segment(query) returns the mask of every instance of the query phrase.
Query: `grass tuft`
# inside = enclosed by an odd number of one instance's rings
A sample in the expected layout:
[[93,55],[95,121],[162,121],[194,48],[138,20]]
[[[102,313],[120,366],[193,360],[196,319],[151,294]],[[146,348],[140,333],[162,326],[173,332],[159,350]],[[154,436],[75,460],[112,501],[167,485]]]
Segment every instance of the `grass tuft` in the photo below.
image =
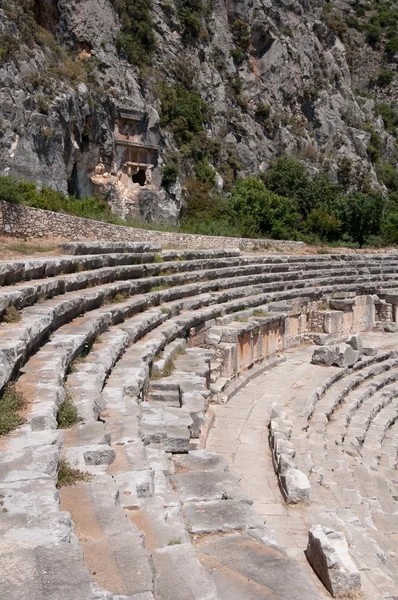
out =
[[156,253],[154,255],[154,262],[157,263],[163,263],[163,258],[160,254]]
[[76,407],[73,402],[69,392],[67,390],[66,394],[65,399],[59,407],[57,415],[57,421],[59,429],[66,429],[71,427],[78,423],[82,420],[78,415],[78,411]]
[[156,286],[152,286],[149,291],[152,292],[164,291],[165,290],[169,288],[169,285],[167,284],[160,284]]
[[15,323],[20,322],[22,318],[20,312],[12,305],[10,305],[5,311],[4,315],[3,316],[3,321],[6,323]]
[[173,359],[172,358],[168,358],[165,363],[165,365],[163,371],[163,377],[167,377],[171,375],[174,372],[175,368],[175,364]]
[[0,399],[0,435],[4,435],[12,431],[24,423],[25,419],[18,413],[26,407],[27,403],[22,393],[17,391],[15,385],[11,384],[6,389],[3,395]]
[[168,542],[168,546],[178,545],[182,543],[181,538],[173,538]]
[[59,463],[58,476],[56,487],[59,489],[63,487],[72,486],[82,481],[86,482],[92,479],[91,473],[81,471],[70,466],[65,459],[61,459]]

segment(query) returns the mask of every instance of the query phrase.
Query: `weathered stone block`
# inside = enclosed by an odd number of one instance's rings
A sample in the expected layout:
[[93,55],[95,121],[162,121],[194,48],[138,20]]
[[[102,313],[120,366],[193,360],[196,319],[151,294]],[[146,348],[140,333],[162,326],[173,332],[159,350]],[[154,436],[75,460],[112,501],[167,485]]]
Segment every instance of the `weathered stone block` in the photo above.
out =
[[360,574],[349,554],[346,540],[343,533],[335,532],[322,525],[315,525],[309,531],[309,539],[306,553],[307,559],[318,576],[333,597],[342,597],[346,594],[357,592],[361,586],[361,581]]

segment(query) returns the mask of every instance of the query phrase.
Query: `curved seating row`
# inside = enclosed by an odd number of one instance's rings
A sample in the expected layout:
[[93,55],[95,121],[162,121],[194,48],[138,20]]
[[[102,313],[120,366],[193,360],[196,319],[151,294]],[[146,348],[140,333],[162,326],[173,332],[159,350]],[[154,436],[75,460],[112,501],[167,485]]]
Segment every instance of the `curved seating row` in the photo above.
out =
[[[242,256],[236,251],[160,252],[159,246],[130,247],[120,254],[104,254],[121,248],[78,245],[65,248],[75,255],[1,266],[0,306],[4,315],[11,304],[19,310],[20,321],[0,324],[0,387],[17,377],[17,386],[29,403],[25,424],[4,440],[0,466],[5,484],[0,491],[10,518],[3,529],[8,558],[21,568],[20,589],[37,579],[31,598],[40,600],[44,578],[31,565],[40,564],[53,573],[52,585],[58,595],[49,598],[76,600],[103,598],[168,599],[170,579],[190,588],[192,597],[198,600],[221,599],[215,580],[198,559],[207,542],[201,536],[212,534],[216,545],[223,543],[221,532],[233,535],[237,550],[251,545],[258,554],[266,537],[263,521],[254,514],[251,502],[220,457],[195,450],[210,399],[210,384],[233,378],[255,363],[284,348],[285,341],[265,344],[269,330],[288,326],[291,303],[304,317],[325,297],[352,292],[375,293],[398,288],[396,272],[398,257],[270,257]],[[61,512],[53,491],[60,459],[96,477],[61,491]],[[72,399],[82,420],[64,434],[57,428],[57,412],[66,397]],[[306,574],[297,574],[297,599],[324,597]],[[272,560],[280,561],[286,573],[294,571],[294,563],[271,548]],[[286,343],[299,343],[308,332],[305,325],[296,335],[286,329]],[[74,579],[71,585],[50,566],[62,563]],[[7,595],[13,577],[7,571],[2,590]],[[27,496],[31,493],[30,518],[26,516]],[[187,598],[172,586],[175,600]],[[368,367],[383,362],[373,356]],[[232,356],[238,357],[228,372]],[[250,354],[244,347],[250,338]]]

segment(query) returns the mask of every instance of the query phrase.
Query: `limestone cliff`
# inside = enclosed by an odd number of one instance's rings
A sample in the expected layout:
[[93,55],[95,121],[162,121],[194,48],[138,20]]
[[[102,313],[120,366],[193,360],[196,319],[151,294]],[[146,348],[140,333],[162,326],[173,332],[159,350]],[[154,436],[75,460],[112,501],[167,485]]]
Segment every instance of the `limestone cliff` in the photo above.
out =
[[[180,209],[182,188],[198,162],[215,172],[215,185],[226,192],[234,179],[241,174],[254,174],[266,169],[273,157],[287,152],[296,156],[317,170],[321,169],[359,189],[365,180],[380,188],[375,168],[376,157],[394,162],[397,122],[380,114],[379,105],[393,107],[397,100],[397,52],[382,53],[357,15],[367,18],[360,1],[355,4],[341,0],[333,4],[320,0],[178,0],[144,2],[143,25],[152,32],[140,31],[140,19],[135,19],[132,38],[128,30],[128,0],[0,0],[0,172],[12,174],[80,196],[98,193],[108,200],[116,214],[161,221],[177,221]],[[185,105],[199,101],[200,127],[190,126],[190,138],[184,138],[185,116],[164,109],[167,102],[173,107],[183,90],[189,90]],[[135,30],[147,43],[148,52],[137,53],[134,40]],[[171,178],[164,177],[164,165],[181,165]]]

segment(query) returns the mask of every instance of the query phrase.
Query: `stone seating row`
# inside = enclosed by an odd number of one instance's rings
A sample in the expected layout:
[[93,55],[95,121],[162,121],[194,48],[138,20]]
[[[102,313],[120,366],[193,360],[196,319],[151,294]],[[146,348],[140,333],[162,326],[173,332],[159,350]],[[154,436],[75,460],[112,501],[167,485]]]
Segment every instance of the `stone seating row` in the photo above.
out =
[[[295,271],[288,274],[275,274],[263,273],[263,266],[256,264],[248,264],[246,259],[228,260],[213,259],[209,261],[187,261],[169,264],[163,263],[153,263],[137,265],[117,265],[110,267],[102,267],[98,265],[89,265],[94,271],[90,270],[64,275],[54,273],[46,280],[36,280],[32,277],[30,282],[22,285],[4,286],[0,293],[0,312],[3,313],[10,303],[19,308],[66,292],[124,279],[139,278],[175,274],[172,278],[159,279],[158,283],[175,285],[182,282],[211,280],[215,277],[236,277],[242,274],[259,273],[263,275],[261,281],[293,280],[303,278],[311,278],[318,271],[310,272],[304,277],[302,271]],[[325,274],[334,275],[334,269],[325,271]],[[349,270],[346,275],[356,275],[355,270]],[[245,268],[239,267],[242,260]],[[186,273],[178,276],[179,271]],[[199,270],[201,271],[200,275],[194,272]],[[335,273],[341,275],[341,269]]]
[[[23,310],[21,323],[7,325],[3,326],[1,345],[3,352],[3,385],[8,381],[17,367],[23,362],[31,348],[38,344],[49,331],[78,314],[96,307],[107,299],[111,300],[118,294],[127,294],[137,290],[136,282],[127,281],[115,284],[106,284],[97,290],[93,289],[67,293],[59,301],[53,299]],[[203,287],[184,286],[148,294],[149,302],[157,304],[161,299],[166,300],[183,297],[187,293],[203,292]],[[262,285],[249,288],[245,287],[237,288],[236,293],[237,298],[251,291],[265,290]],[[264,300],[277,299],[271,295],[267,298],[253,301],[253,305],[264,303]],[[300,293],[292,289],[289,296],[296,297]],[[228,291],[229,297],[234,296],[235,292]],[[146,281],[143,287],[151,289]],[[273,289],[276,287],[267,285],[266,289]],[[236,284],[236,279],[230,281]],[[223,285],[228,285],[229,280]],[[311,288],[307,292],[311,294]]]
[[[41,360],[54,359],[37,379],[41,394],[53,381],[60,389],[69,366],[80,350],[88,348],[89,353],[69,376],[70,384],[76,374],[86,377],[83,365],[93,363],[99,357],[100,368],[95,373],[95,393],[84,410],[86,421],[68,434],[63,454],[72,464],[97,475],[96,481],[81,483],[68,500],[65,494],[62,507],[70,508],[89,568],[98,571],[97,585],[106,570],[96,563],[104,550],[104,561],[108,558],[117,566],[111,574],[120,578],[120,593],[154,594],[159,598],[166,597],[166,571],[180,575],[178,564],[186,554],[187,573],[198,573],[194,598],[217,597],[215,588],[197,561],[194,549],[190,546],[184,520],[191,536],[246,529],[261,532],[262,523],[255,515],[231,476],[209,474],[210,469],[199,465],[190,477],[179,477],[184,474],[177,472],[171,488],[168,479],[169,468],[165,451],[185,452],[191,448],[192,432],[198,435],[199,421],[195,424],[192,407],[186,411],[192,384],[206,392],[201,399],[195,396],[195,416],[207,405],[210,374],[207,352],[190,348],[175,360],[177,368],[172,375],[150,383],[149,377],[151,364],[160,351],[169,352],[168,344],[191,333],[199,342],[202,334],[217,326],[217,318],[228,312],[248,310],[246,306],[265,306],[270,300],[281,300],[307,294],[320,298],[323,290],[297,289],[264,293],[262,285],[244,289],[228,290],[185,296],[185,290],[159,290],[112,305],[99,307],[93,301],[87,313],[64,326],[61,319],[52,338],[26,363],[26,393]],[[26,474],[26,482],[30,477],[30,470],[43,478],[46,473],[53,484],[60,453],[58,447],[42,453],[40,445],[32,454]],[[156,390],[162,381],[177,388],[180,406],[167,406],[168,401],[148,395]],[[145,537],[156,534],[162,540],[155,543],[150,557],[139,533],[149,520],[151,524]],[[23,457],[9,457],[2,465],[9,479],[18,470],[18,463],[28,461],[25,450]],[[54,551],[54,562],[65,555],[65,546],[50,526],[43,535],[60,547]],[[126,556],[137,556],[134,567],[143,574],[142,586],[126,572]],[[257,329],[254,323],[229,323],[233,340],[242,328],[245,335]],[[59,432],[51,431],[55,422],[45,422],[42,433],[52,447]],[[95,538],[87,541],[86,516],[99,515],[94,526]],[[94,595],[92,579],[85,573],[81,593]],[[61,540],[72,539],[70,523],[64,514],[64,527]],[[158,588],[153,589],[153,572],[145,571],[152,560],[155,566]],[[34,442],[39,438],[26,426],[20,431]],[[116,324],[125,318],[135,320],[124,329]],[[84,497],[83,508],[79,518],[77,497]],[[75,539],[70,544],[76,556],[81,556]],[[106,340],[97,341],[91,350],[91,343],[99,332]],[[116,499],[121,497],[125,513],[120,512]],[[174,531],[181,543],[170,544]],[[165,514],[172,527],[163,526]],[[196,484],[208,480],[208,489]],[[137,510],[135,527],[129,526]],[[108,353],[109,343],[112,339],[113,353]],[[21,528],[12,534],[16,538],[21,535]],[[245,297],[245,292],[257,291],[251,296]],[[269,322],[279,318],[276,312]],[[104,424],[95,420],[99,415]],[[58,396],[52,404],[57,407]],[[163,300],[170,300],[168,308]],[[135,314],[141,308],[146,312]],[[80,386],[76,378],[75,389]]]

